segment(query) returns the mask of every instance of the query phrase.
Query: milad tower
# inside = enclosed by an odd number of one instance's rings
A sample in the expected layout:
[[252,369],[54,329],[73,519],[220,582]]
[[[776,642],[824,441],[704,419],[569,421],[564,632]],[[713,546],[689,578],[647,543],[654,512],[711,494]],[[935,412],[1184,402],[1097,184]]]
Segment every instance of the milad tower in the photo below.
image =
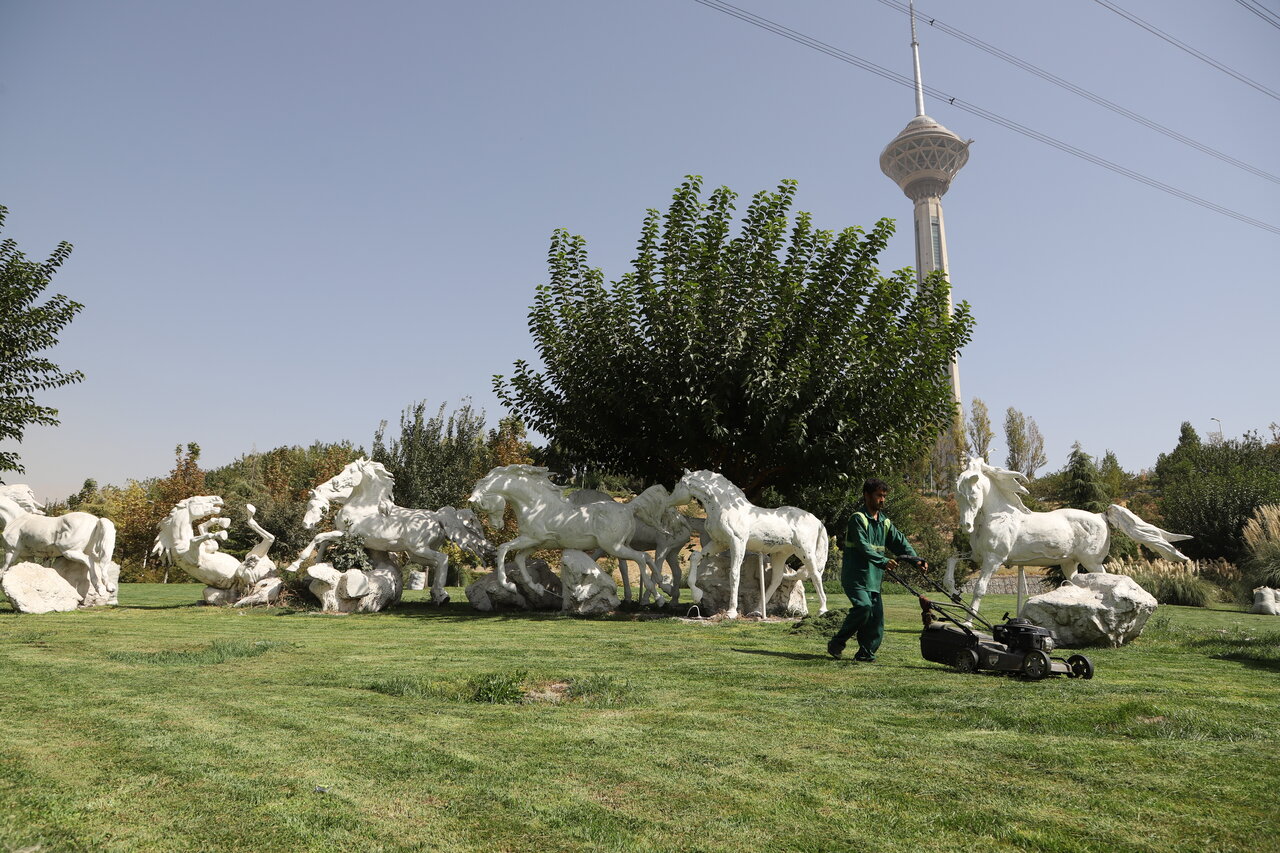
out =
[[[925,114],[924,99],[913,3],[910,12],[915,89],[916,115],[880,154],[880,168],[914,202],[914,224],[917,279],[921,280],[934,271],[948,272],[945,231],[941,201],[955,175],[967,163],[969,146],[973,140],[965,141]],[[953,396],[958,408],[962,405],[957,361],[953,358],[950,368]],[[952,311],[952,301],[948,291],[947,310]]]

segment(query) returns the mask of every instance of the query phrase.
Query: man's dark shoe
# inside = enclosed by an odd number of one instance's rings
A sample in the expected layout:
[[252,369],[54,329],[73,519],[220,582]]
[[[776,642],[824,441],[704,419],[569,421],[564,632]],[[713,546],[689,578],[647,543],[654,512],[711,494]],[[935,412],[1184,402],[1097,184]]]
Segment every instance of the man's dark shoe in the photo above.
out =
[[827,654],[834,659],[839,660],[842,656],[843,648],[835,646],[833,642],[829,642],[827,645]]
[[875,662],[875,655],[862,649],[861,649],[854,655],[854,660],[860,662]]

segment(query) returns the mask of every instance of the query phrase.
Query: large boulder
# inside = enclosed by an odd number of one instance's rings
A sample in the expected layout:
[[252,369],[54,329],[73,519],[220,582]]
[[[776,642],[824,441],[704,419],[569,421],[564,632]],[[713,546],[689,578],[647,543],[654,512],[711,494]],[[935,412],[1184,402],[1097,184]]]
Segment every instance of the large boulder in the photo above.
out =
[[1253,590],[1254,602],[1249,613],[1269,615],[1280,615],[1280,590],[1266,587],[1260,587]]
[[573,549],[562,552],[561,564],[562,610],[576,615],[587,616],[598,616],[614,611],[620,604],[617,594],[617,585],[611,575],[602,571],[595,560],[582,551]]
[[354,568],[344,571],[339,570],[329,563],[317,563],[307,568],[308,590],[320,601],[322,612],[347,613],[380,612],[400,601],[403,590],[403,573],[385,552],[367,550],[374,567],[366,571]]
[[1090,572],[1076,574],[1070,583],[1065,583],[1055,590],[1028,598],[1019,615],[1035,624],[1053,631],[1059,646],[1070,647],[1099,646],[1120,646],[1138,637],[1157,606],[1157,600],[1130,577],[1112,573]]
[[[730,576],[727,551],[699,559],[695,584],[701,595],[696,602],[702,616],[708,616],[728,611],[729,605]],[[804,582],[797,576],[784,577],[777,589],[767,602],[766,616],[804,617],[809,613]],[[738,592],[738,612],[742,615],[760,611],[761,591],[757,554],[748,554],[742,564]],[[766,565],[765,574],[766,589],[771,580],[771,569]]]
[[73,611],[82,604],[82,594],[55,569],[30,562],[23,562],[10,567],[0,582],[0,587],[15,609],[23,613],[40,613]]
[[560,610],[562,605],[562,583],[544,560],[530,559],[526,563],[530,575],[536,583],[542,586],[544,591],[538,592],[526,582],[513,561],[506,564],[506,578],[517,588],[512,592],[499,583],[496,572],[490,572],[479,577],[465,588],[466,597],[475,609],[486,612],[498,610]]
[[422,590],[426,588],[427,584],[427,573],[417,570],[411,570],[407,572],[407,579],[404,587],[409,590]]

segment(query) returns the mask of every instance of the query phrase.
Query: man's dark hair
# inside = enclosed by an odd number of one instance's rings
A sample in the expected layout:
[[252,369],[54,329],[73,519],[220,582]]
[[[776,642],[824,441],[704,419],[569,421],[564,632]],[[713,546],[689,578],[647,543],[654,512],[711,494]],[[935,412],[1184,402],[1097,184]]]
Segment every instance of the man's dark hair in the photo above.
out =
[[890,491],[889,485],[884,481],[878,478],[873,477],[866,480],[863,486],[863,494],[871,494],[881,490],[886,492]]

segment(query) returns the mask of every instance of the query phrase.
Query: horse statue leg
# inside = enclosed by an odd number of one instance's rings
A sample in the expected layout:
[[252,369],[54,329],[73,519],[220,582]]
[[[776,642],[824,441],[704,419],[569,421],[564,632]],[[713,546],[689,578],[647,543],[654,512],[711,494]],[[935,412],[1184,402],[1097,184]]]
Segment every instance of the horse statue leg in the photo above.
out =
[[450,597],[444,589],[447,580],[448,564],[448,554],[441,551],[426,551],[423,556],[434,562],[434,572],[431,590],[433,604],[440,605],[448,604]]
[[745,557],[745,539],[735,539],[729,545],[729,571],[730,583],[728,607],[725,618],[736,619],[739,615],[737,607],[740,582],[741,567]]
[[[629,603],[632,599],[632,592],[629,578],[630,568],[626,559],[619,557],[618,562],[619,571],[624,587],[624,601]],[[643,598],[640,603],[644,603]]]
[[[974,590],[970,605],[970,609],[975,613],[980,612],[980,602],[985,595],[991,577],[1002,564],[1000,557],[988,556],[984,558],[979,578],[975,583]],[[972,620],[966,620],[966,624],[972,625]]]
[[286,571],[299,572],[303,563],[315,553],[319,547],[325,545],[329,542],[340,538],[344,535],[343,531],[334,530],[319,534],[313,538],[293,562],[286,567]]

